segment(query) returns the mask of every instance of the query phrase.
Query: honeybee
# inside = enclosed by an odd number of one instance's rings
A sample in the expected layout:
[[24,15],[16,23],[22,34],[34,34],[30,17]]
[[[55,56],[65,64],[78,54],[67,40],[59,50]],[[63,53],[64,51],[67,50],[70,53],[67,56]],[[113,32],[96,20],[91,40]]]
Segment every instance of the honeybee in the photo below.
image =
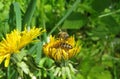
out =
[[70,35],[66,32],[59,32],[58,34],[58,38],[62,40],[66,40],[69,36]]
[[72,49],[73,48],[70,44],[63,42],[61,42],[60,45],[61,48],[68,49]]
[[59,32],[58,35],[58,39],[61,40],[61,41],[58,46],[61,48],[68,49],[72,49],[73,48],[70,44],[66,43],[67,39],[69,38],[69,34],[66,32]]

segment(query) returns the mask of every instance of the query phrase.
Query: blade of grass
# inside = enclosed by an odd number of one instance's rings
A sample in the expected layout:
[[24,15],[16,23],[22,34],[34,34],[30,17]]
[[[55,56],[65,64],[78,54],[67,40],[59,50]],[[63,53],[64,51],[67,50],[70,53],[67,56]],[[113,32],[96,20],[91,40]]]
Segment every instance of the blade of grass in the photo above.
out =
[[10,30],[17,29],[20,31],[21,31],[21,11],[18,3],[16,2],[15,2],[10,5],[9,18],[8,23],[10,27]]
[[[41,17],[42,21],[41,25],[42,25],[44,29],[46,29],[46,25],[45,16],[44,3],[45,3],[44,0],[41,0],[40,3],[41,3],[40,8],[41,6]],[[47,33],[45,31],[43,34],[43,38],[46,43],[47,41]]]
[[21,23],[22,25],[21,20],[21,13],[19,5],[16,1],[14,4],[13,2],[14,9],[16,20],[16,30],[17,28],[20,32],[21,30]]
[[35,10],[37,0],[31,0],[29,5],[28,6],[28,7],[23,18],[23,23],[22,21],[23,24],[21,25],[25,26],[25,25],[29,26],[33,15]]
[[36,58],[35,60],[38,64],[41,58],[42,52],[43,41],[42,43],[42,41],[37,44],[36,53]]
[[56,25],[50,32],[48,35],[48,36],[52,34],[59,25],[62,24],[62,23],[72,12],[77,6],[79,4],[80,0],[76,0],[74,4],[73,5],[63,17]]
[[10,30],[10,31],[14,29],[15,28],[15,24],[12,23],[16,20],[14,19],[15,17],[14,8],[13,4],[10,5],[9,16],[8,23],[10,27],[9,26]]

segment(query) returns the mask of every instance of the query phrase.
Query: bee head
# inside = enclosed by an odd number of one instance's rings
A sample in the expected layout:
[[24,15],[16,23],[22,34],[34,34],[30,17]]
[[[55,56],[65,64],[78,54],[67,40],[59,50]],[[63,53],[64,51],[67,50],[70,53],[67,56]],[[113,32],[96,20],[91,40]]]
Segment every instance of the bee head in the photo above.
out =
[[70,35],[66,32],[59,32],[58,34],[58,38],[65,39],[67,39],[69,36]]

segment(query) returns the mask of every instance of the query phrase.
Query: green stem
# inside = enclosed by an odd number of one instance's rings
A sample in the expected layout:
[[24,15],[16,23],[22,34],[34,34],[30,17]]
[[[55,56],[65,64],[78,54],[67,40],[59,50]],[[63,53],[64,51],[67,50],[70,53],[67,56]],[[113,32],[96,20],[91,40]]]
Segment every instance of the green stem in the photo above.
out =
[[114,79],[119,79],[117,77],[117,73],[115,63],[113,69],[114,67],[114,77],[115,75]]
[[[44,8],[45,4],[45,0],[40,0],[39,3],[40,10],[39,8],[39,10],[40,16],[39,16],[41,20],[40,21],[40,27],[44,28],[45,30],[46,28],[46,14]],[[45,42],[47,42],[47,35],[45,31],[43,34],[44,43]]]
[[77,6],[79,4],[80,0],[76,0],[74,4],[73,5],[63,17],[56,25],[50,32],[48,35],[48,36],[52,34],[58,26],[62,24],[64,20],[68,17]]
[[[115,60],[113,59],[112,58],[113,68],[114,79],[118,79],[117,76],[117,71],[115,63]],[[114,58],[114,47],[115,47],[113,43],[111,45],[111,54]]]
[[119,12],[120,12],[120,8],[119,10],[112,12],[100,15],[101,16],[97,16],[100,18],[104,18],[103,17],[115,14]]
[[7,79],[10,79],[10,67],[8,65],[7,72]]

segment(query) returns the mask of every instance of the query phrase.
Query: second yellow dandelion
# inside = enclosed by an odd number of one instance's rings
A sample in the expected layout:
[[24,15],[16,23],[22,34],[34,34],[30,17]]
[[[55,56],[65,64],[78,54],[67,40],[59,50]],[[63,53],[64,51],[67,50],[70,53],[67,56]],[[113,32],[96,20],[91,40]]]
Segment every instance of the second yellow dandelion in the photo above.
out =
[[56,38],[51,35],[50,38],[50,42],[49,42],[43,46],[43,50],[46,55],[51,58],[55,60],[56,61],[66,60],[74,56],[78,53],[80,52],[81,46],[78,45],[78,42],[76,42],[73,36],[71,36],[69,37],[66,33],[62,33],[65,35],[63,36],[64,35],[59,35],[58,34],[59,38]]

